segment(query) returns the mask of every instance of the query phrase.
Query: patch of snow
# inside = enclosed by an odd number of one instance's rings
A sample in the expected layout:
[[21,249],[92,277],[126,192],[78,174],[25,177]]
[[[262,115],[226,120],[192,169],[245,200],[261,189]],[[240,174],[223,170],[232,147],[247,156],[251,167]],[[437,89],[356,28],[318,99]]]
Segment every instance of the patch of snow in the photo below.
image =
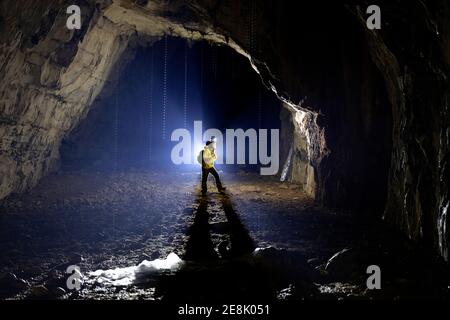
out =
[[91,281],[106,285],[117,286],[127,286],[140,283],[144,281],[150,276],[163,271],[177,271],[183,264],[183,260],[180,259],[178,255],[172,252],[168,255],[166,259],[157,259],[150,261],[146,260],[142,261],[139,265],[135,266],[105,270],[97,270],[88,274]]

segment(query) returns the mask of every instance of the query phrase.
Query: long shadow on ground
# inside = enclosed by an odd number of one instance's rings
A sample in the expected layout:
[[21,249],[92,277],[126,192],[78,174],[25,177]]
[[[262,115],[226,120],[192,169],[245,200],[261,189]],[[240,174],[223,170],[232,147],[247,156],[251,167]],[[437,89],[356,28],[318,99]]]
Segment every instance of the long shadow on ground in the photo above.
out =
[[[161,277],[156,289],[156,295],[161,296],[163,301],[174,303],[211,303],[240,302],[269,303],[275,301],[281,289],[291,286],[296,288],[297,297],[310,298],[318,294],[318,290],[314,283],[318,277],[317,271],[310,267],[305,256],[298,252],[291,252],[274,248],[256,249],[256,245],[237,213],[228,194],[223,193],[211,195],[209,197],[198,195],[196,201],[198,205],[194,213],[194,221],[188,231],[188,239],[184,256],[185,264],[177,273]],[[211,236],[213,226],[209,223],[210,215],[208,208],[216,209],[219,203],[227,220],[223,228],[228,235],[229,241],[222,241],[215,244]]]
[[186,265],[174,275],[163,277],[159,283],[156,293],[162,295],[164,301],[188,303],[193,302],[221,302],[234,300],[245,301],[253,300],[258,302],[271,300],[275,297],[273,287],[266,281],[261,281],[268,278],[267,270],[255,266],[252,256],[255,248],[254,242],[234,209],[228,194],[221,194],[217,196],[221,204],[227,220],[226,229],[230,239],[229,243],[215,245],[211,238],[211,227],[209,220],[208,204],[215,200],[207,196],[203,196],[199,194],[196,200],[198,206],[194,213],[194,221],[188,231],[189,238],[186,247],[184,258]]

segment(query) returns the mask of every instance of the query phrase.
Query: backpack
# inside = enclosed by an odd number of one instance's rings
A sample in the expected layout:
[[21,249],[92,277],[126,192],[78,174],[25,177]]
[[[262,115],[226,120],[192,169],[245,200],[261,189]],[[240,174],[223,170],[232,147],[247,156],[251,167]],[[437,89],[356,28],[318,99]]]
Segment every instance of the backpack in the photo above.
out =
[[201,165],[203,165],[203,151],[204,150],[200,151],[197,157],[197,162]]

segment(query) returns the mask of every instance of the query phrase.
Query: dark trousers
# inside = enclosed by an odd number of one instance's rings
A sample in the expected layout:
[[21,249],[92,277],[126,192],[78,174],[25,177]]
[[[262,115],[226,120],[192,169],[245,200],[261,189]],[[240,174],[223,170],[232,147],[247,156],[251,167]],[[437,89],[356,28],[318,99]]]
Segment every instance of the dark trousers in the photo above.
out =
[[209,174],[211,174],[213,175],[215,179],[216,185],[219,191],[222,189],[222,186],[219,175],[214,167],[207,169],[206,168],[202,168],[202,191],[205,192],[207,191],[207,179]]

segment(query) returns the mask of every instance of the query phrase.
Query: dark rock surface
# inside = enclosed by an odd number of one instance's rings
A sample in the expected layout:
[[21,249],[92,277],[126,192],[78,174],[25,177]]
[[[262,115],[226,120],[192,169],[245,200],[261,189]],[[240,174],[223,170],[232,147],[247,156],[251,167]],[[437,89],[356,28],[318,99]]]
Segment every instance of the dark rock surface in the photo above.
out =
[[[226,196],[211,191],[206,198],[199,197],[199,177],[195,172],[173,173],[130,171],[111,174],[91,172],[54,174],[44,179],[33,191],[1,202],[0,249],[4,254],[0,255],[0,293],[2,298],[57,299],[160,299],[168,301],[222,301],[232,298],[247,300],[260,298],[265,301],[314,299],[407,298],[440,297],[448,296],[448,270],[435,258],[419,251],[411,243],[402,241],[382,228],[353,222],[350,216],[333,212],[317,206],[296,184],[283,184],[272,178],[262,178],[253,174],[222,174],[227,190]],[[177,254],[184,262],[181,268],[173,272],[169,270],[142,276],[136,284],[116,286],[95,281],[88,274],[97,270],[111,270],[136,266],[144,260],[165,259],[171,253]],[[365,288],[367,264],[378,264],[382,271],[382,290],[378,293]],[[82,276],[81,291],[67,288],[67,267],[73,264],[79,266]],[[342,248],[354,248],[350,256],[342,253]],[[41,203],[37,212],[37,202]]]

